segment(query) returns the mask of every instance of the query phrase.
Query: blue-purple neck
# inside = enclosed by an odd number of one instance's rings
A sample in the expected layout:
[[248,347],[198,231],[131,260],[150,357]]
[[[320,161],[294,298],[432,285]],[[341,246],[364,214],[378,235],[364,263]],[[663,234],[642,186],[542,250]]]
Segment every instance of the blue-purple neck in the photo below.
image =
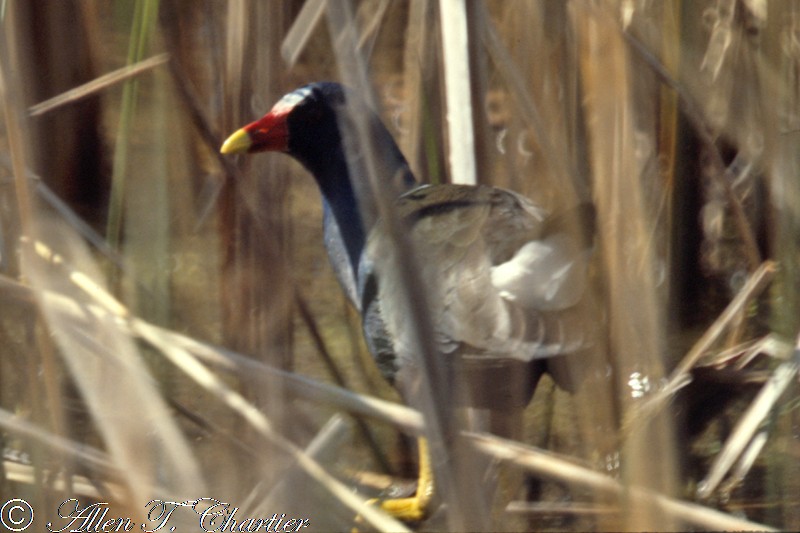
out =
[[[376,221],[377,209],[365,176],[350,171],[342,149],[333,151],[325,158],[316,158],[312,161],[301,161],[315,178],[321,191],[326,212],[325,224],[336,223],[341,242],[333,243],[325,242],[335,268],[340,269],[343,265],[338,264],[341,260],[332,248],[345,251],[354,275],[357,275],[359,264],[369,232]],[[380,166],[387,179],[392,181],[391,187],[399,194],[415,186],[416,182],[396,144]],[[326,237],[331,236],[326,231]]]
[[[326,216],[325,223],[335,223],[339,229],[338,233],[342,240],[342,244],[353,272],[357,272],[359,263],[366,241],[366,235],[374,221],[368,221],[370,227],[366,227],[359,210],[359,205],[356,195],[345,166],[343,172],[336,175],[327,174],[322,181],[317,177],[323,197],[324,208],[331,216]],[[361,201],[368,202],[368,198]]]

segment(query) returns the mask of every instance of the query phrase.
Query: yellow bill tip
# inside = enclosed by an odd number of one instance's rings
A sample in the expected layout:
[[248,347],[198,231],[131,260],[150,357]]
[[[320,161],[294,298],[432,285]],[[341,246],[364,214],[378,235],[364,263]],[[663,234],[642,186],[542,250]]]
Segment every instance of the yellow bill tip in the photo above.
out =
[[247,152],[252,145],[252,141],[248,132],[243,128],[236,131],[227,138],[221,146],[220,151],[223,154],[238,154]]

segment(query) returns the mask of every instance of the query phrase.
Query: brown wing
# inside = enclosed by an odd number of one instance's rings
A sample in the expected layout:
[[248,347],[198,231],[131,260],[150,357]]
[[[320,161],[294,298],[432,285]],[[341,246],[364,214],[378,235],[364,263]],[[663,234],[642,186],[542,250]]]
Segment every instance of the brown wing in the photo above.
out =
[[[538,285],[548,285],[548,273],[535,272],[536,266],[559,267],[536,256],[529,265],[530,253],[521,258],[519,252],[532,242],[539,242],[546,224],[545,212],[517,194],[500,189],[480,186],[439,185],[422,187],[404,195],[398,203],[398,212],[407,225],[423,287],[413,289],[428,300],[440,351],[478,354],[489,357],[516,358],[524,360],[548,356],[560,351],[560,347],[549,345],[545,319],[535,305],[537,298],[522,298],[520,293],[525,293],[526,280],[518,276],[504,287],[498,287],[495,281],[497,268],[516,272],[534,266],[530,280],[539,279]],[[400,355],[403,350],[402,343],[408,330],[408,317],[389,303],[396,301],[395,291],[405,290],[392,267],[396,252],[379,225],[370,238],[368,254],[377,267],[380,289],[381,313]],[[563,338],[563,332],[551,331],[557,343]]]

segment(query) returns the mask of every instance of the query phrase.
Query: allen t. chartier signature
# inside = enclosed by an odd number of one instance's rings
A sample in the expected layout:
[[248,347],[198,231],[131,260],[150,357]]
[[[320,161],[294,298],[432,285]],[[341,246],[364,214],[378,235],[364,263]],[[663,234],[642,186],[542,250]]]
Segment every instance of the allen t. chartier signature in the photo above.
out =
[[[248,518],[236,516],[240,508],[213,498],[200,498],[181,502],[176,502],[154,499],[146,504],[147,514],[147,521],[141,523],[139,529],[144,533],[151,533],[157,531],[175,531],[175,527],[169,525],[170,519],[178,508],[189,508],[197,514],[199,530],[207,532],[251,532],[262,531],[272,533],[286,533],[295,532],[310,526],[308,518],[286,517],[285,513],[275,513],[269,518]],[[104,502],[93,503],[82,507],[79,500],[73,498],[63,501],[58,508],[58,516],[63,520],[59,525],[50,520],[46,525],[47,530],[53,533],[64,532],[87,532],[132,531],[137,524],[130,518],[109,518],[109,504]]]

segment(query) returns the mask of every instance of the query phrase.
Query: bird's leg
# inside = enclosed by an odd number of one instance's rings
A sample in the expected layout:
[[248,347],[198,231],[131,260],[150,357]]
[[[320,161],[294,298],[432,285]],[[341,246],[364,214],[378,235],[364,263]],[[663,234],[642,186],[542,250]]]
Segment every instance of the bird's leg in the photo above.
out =
[[415,495],[411,497],[381,500],[377,499],[371,501],[379,504],[380,508],[388,514],[400,520],[408,522],[419,521],[426,517],[429,505],[434,495],[434,480],[427,440],[423,438],[418,438],[419,470],[417,489]]
[[[386,513],[403,522],[418,522],[427,517],[428,509],[434,494],[434,483],[429,450],[426,438],[418,438],[419,470],[417,489],[414,496],[403,498],[394,498],[382,500],[377,497],[366,502],[371,505],[377,505]],[[359,515],[356,519],[356,524],[363,521]],[[359,528],[354,528],[352,532],[357,533]]]

